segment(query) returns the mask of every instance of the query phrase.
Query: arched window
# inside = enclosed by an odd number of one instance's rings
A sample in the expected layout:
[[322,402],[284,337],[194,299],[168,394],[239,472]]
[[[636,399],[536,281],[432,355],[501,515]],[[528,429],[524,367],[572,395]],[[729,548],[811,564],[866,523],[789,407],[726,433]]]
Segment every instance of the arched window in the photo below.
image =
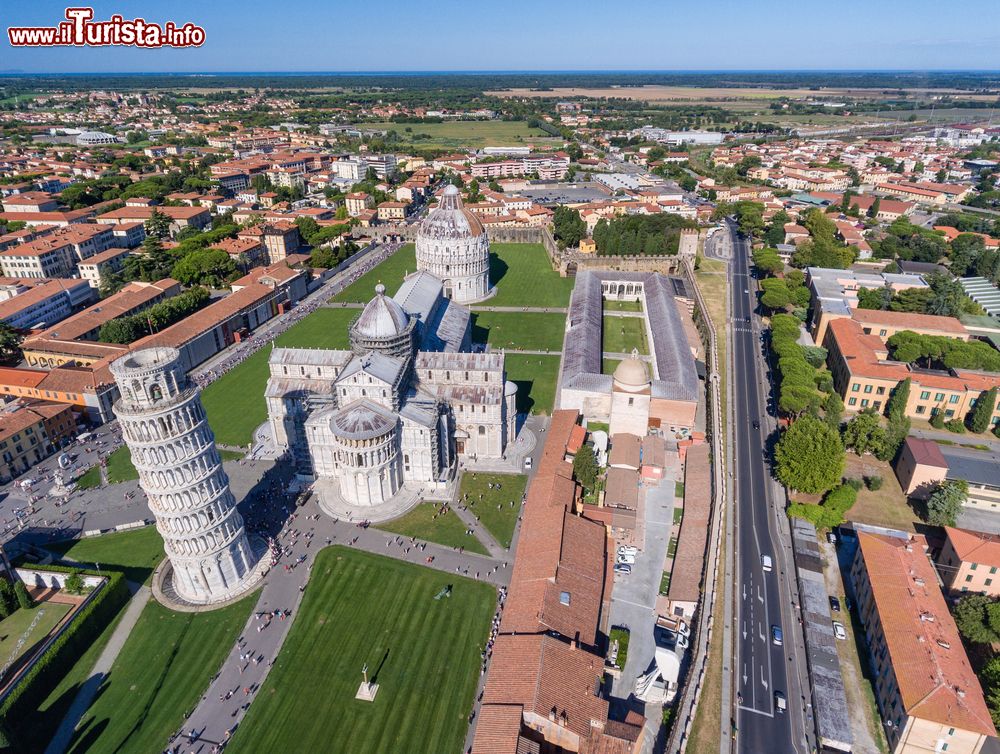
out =
[[482,425],[480,425],[478,429],[480,437],[481,436],[485,436],[486,432],[486,427]]
[[149,388],[149,397],[152,402],[162,400],[163,396],[161,387],[156,383],[152,383]]

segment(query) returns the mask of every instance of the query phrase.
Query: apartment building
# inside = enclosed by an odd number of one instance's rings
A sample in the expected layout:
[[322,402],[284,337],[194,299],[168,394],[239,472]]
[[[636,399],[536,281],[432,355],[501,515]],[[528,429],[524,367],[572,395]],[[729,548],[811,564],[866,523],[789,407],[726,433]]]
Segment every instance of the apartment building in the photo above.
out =
[[44,236],[7,250],[0,253],[0,266],[4,276],[16,278],[72,278],[76,271],[76,257],[72,243]]
[[167,216],[170,221],[170,232],[175,235],[185,228],[190,227],[201,229],[211,224],[211,214],[208,209],[200,207],[178,206],[126,206],[126,207],[99,215],[96,219],[98,224],[115,225],[122,223],[147,222],[152,216],[154,212]]
[[0,282],[0,320],[19,330],[28,330],[38,327],[47,327],[59,322],[93,300],[94,296],[93,290],[85,281],[73,279],[49,279],[41,281],[21,280]]
[[0,413],[0,482],[7,483],[43,460],[64,445],[76,435],[76,420],[71,406],[58,403],[33,403],[26,405],[16,404]]
[[945,541],[937,560],[938,572],[946,589],[956,595],[968,592],[985,594],[991,597],[1000,597],[1000,535],[974,531],[952,527],[944,527]]
[[978,754],[989,737],[997,735],[977,678],[971,666],[937,580],[937,575],[928,555],[925,537],[889,530],[870,531],[860,527],[857,531],[858,546],[850,573],[857,609],[862,623],[874,678],[875,696],[892,754],[926,754],[931,751],[951,754]]
[[98,289],[108,281],[109,276],[121,270],[125,261],[132,252],[128,249],[114,247],[92,256],[83,261],[78,263],[77,268],[81,279],[86,281],[94,289]]
[[379,204],[377,208],[379,221],[388,223],[405,221],[407,204],[403,202],[386,201]]
[[298,228],[294,223],[282,220],[274,222],[264,223],[246,228],[238,233],[237,240],[251,240],[262,244],[266,251],[266,264],[274,264],[284,259],[290,254],[294,253],[301,247],[301,240]]
[[375,208],[375,199],[365,192],[356,192],[347,195],[345,199],[345,203],[349,216],[356,217],[366,210]]

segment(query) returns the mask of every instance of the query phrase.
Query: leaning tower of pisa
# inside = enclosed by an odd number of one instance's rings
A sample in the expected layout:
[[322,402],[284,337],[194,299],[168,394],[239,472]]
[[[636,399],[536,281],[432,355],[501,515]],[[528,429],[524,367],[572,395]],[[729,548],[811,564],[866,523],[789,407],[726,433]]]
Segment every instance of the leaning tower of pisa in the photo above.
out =
[[197,387],[189,383],[177,349],[156,347],[136,351],[115,361],[110,367],[122,395],[114,408],[133,461],[172,567],[172,582],[165,587],[186,602],[204,604],[225,601],[245,590],[257,570],[255,559],[209,427]]

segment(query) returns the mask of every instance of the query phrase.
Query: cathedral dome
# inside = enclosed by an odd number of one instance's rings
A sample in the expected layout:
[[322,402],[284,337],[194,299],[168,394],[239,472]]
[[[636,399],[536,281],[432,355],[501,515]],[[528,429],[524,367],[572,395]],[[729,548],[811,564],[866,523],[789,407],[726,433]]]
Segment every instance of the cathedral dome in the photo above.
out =
[[382,437],[393,431],[396,426],[395,418],[386,410],[370,401],[360,400],[335,414],[331,422],[331,428],[336,437],[340,439],[357,441],[374,439]]
[[618,365],[614,372],[613,377],[615,385],[626,391],[633,392],[643,389],[650,384],[647,368],[644,362],[638,358],[637,350],[633,349],[632,354]]
[[479,236],[484,234],[484,228],[479,218],[471,211],[464,208],[460,192],[456,186],[448,185],[443,191],[439,200],[438,207],[429,214],[421,223],[418,230],[418,234],[428,239],[437,240]]
[[376,339],[392,338],[405,332],[409,324],[409,317],[400,305],[392,298],[385,295],[385,286],[380,284],[375,287],[376,295],[365,307],[352,329],[360,337]]

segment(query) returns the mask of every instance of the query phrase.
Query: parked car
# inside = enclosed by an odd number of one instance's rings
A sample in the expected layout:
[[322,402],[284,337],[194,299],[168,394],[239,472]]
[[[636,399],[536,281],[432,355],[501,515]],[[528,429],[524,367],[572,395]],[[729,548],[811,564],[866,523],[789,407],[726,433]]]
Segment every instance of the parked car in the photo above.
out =
[[776,625],[772,625],[771,628],[772,641],[774,645],[781,646],[783,645],[783,635],[782,631],[780,627]]
[[764,572],[768,572],[772,571],[773,565],[771,557],[768,555],[762,555],[761,558],[762,569]]
[[636,547],[628,545],[620,545],[617,550],[618,555],[630,555],[634,556],[638,553],[638,549]]
[[843,624],[837,621],[833,621],[833,627],[834,633],[836,638],[840,640],[846,640],[847,636],[845,628]]
[[779,691],[775,691],[774,694],[775,708],[778,713],[784,713],[787,708],[787,701],[785,696],[783,692]]
[[614,572],[622,574],[631,574],[631,565],[623,563],[617,563],[614,567]]
[[826,535],[827,540],[831,545],[836,545],[837,541],[837,535],[832,531],[828,531]]
[[529,471],[532,467],[532,458],[530,457],[526,457],[524,461],[524,468]]
[[831,610],[835,612],[841,612],[841,605],[839,599],[835,596],[829,596],[829,602]]
[[635,563],[635,555],[626,553],[619,553],[616,561],[620,564],[628,564],[630,565]]

